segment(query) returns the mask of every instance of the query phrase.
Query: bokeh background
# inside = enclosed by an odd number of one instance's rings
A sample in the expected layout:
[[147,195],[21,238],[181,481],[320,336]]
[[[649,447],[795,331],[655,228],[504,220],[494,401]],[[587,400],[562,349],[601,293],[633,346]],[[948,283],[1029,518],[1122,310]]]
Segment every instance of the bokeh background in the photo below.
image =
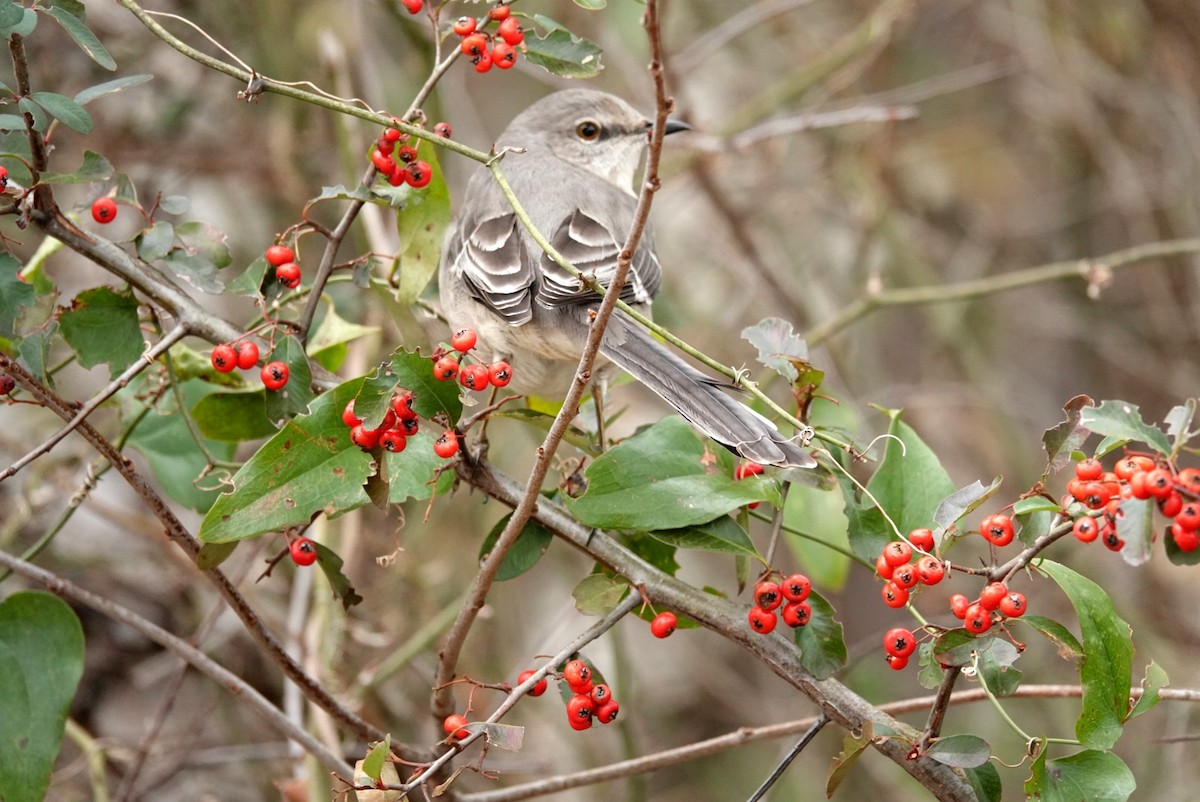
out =
[[[753,366],[753,350],[737,333],[768,315],[789,319],[801,334],[822,333],[811,360],[826,372],[824,419],[846,427],[864,444],[887,427],[875,404],[898,409],[940,456],[957,486],[1004,475],[995,507],[1012,501],[1045,470],[1040,438],[1075,394],[1133,402],[1154,422],[1200,387],[1197,259],[1189,255],[1138,263],[1092,289],[1082,277],[943,304],[886,308],[829,333],[839,312],[871,290],[971,282],[1059,260],[1084,260],[1143,243],[1197,236],[1200,220],[1200,5],[1166,0],[867,2],[859,0],[662,0],[667,72],[677,111],[696,131],[669,140],[654,215],[666,282],[655,316],[685,339],[726,364]],[[118,4],[90,3],[87,20],[119,62],[119,75],[153,73],[153,82],[90,105],[97,131],[86,138],[61,131],[53,158],[70,170],[86,148],[102,153],[149,198],[158,192],[190,196],[193,216],[226,231],[240,271],[325,187],[359,179],[375,129],[271,94],[255,105],[235,99],[241,86],[165,47]],[[309,668],[398,740],[430,744],[442,734],[428,711],[435,639],[469,583],[482,537],[504,511],[466,491],[389,514],[367,509],[314,528],[340,554],[365,603],[343,616],[321,578],[286,566],[254,585],[276,542],[241,549],[231,571]],[[131,799],[275,799],[275,786],[315,771],[219,688],[192,673],[174,690],[175,660],[129,632],[84,612],[89,661],[51,799],[92,799],[84,751],[97,746],[110,755],[113,789],[165,693],[176,701]],[[630,620],[587,651],[614,683],[623,707],[621,724],[570,737],[555,699],[526,700],[511,719],[527,727],[524,750],[487,756],[503,784],[594,766],[728,732],[814,714],[806,699],[713,634],[691,630],[659,643]],[[158,2],[157,7],[193,21],[258,71],[401,113],[427,76],[432,52],[428,25],[385,0]],[[107,477],[40,560],[187,637],[212,610],[213,596],[116,479]],[[505,681],[588,625],[572,608],[570,590],[592,567],[583,556],[557,543],[531,573],[497,588],[468,645],[462,671],[482,681]],[[1097,579],[1133,626],[1138,665],[1155,659],[1181,688],[1194,685],[1200,650],[1195,572],[1155,559],[1136,569],[1099,547],[1067,543],[1050,555]],[[840,678],[873,701],[924,695],[912,669],[895,675],[880,660],[879,633],[906,618],[881,606],[873,577],[809,544],[795,543],[779,564],[808,570],[840,611],[852,660]],[[768,740],[640,777],[562,794],[559,799],[715,802],[748,797],[792,744]],[[479,76],[464,62],[452,66],[425,107],[429,120],[450,120],[458,140],[484,150],[519,108],[565,83],[530,65]],[[604,47],[604,72],[590,84],[653,108],[640,3],[618,0],[596,13],[564,0],[521,0],[519,10],[548,15]],[[1195,708],[1171,702],[1135,722],[1116,750],[1138,776],[1136,799],[1173,799],[1200,782],[1195,756]],[[95,456],[74,439],[0,488],[0,547],[20,551],[60,514]],[[424,345],[441,334],[433,318],[342,287],[334,293],[343,316],[381,329],[353,348],[342,376],[363,374],[397,344]],[[332,738],[332,727],[302,705],[226,614],[214,621],[203,647]],[[68,95],[109,78],[47,22],[29,40],[35,87]],[[828,729],[801,755],[768,798],[817,800],[842,734]],[[868,752],[835,798],[924,799],[924,791],[888,761]],[[1019,764],[1025,747],[984,705],[952,709],[945,731],[982,733],[1005,763]],[[58,424],[35,409],[4,408],[0,448],[10,463]],[[844,540],[837,493],[798,493],[789,514],[821,539]],[[1028,732],[1070,736],[1078,702],[1014,701],[1006,707]],[[503,420],[493,428],[493,458],[520,477],[540,435]],[[1019,664],[1027,682],[1076,682],[1076,671],[1035,635]],[[394,215],[369,209],[341,255],[396,250]],[[650,395],[630,386],[616,390],[619,436],[666,412]],[[712,555],[685,555],[680,576],[735,593],[733,565]],[[47,264],[64,297],[104,279],[93,266],[62,253]],[[1071,621],[1069,607],[1051,584],[1023,579],[1033,609]],[[63,386],[83,397],[108,380],[102,368],[64,374]],[[445,153],[442,164],[456,199],[475,164]],[[82,213],[104,186],[64,188],[59,200]],[[770,135],[783,121],[828,122],[830,111],[860,120]],[[1028,765],[1001,769],[1008,799],[1018,799]],[[178,20],[163,24],[206,52],[218,52]],[[215,297],[211,308],[236,321],[252,309]],[[35,235],[6,227],[23,256],[38,247]],[[480,13],[484,4],[452,1],[444,14]],[[496,785],[466,772],[459,788]],[[481,690],[475,704],[483,712],[497,701]],[[137,230],[126,215],[110,233]],[[870,119],[882,107],[901,120]]]

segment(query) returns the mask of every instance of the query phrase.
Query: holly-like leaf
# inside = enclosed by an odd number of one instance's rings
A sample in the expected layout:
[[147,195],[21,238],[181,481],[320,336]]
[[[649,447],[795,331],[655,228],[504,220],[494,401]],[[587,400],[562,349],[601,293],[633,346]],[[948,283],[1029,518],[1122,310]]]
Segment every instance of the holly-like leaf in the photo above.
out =
[[647,533],[652,537],[675,548],[712,551],[745,555],[752,558],[763,560],[743,527],[732,517],[725,515],[708,522],[679,529],[651,531]]
[[[275,347],[265,359],[265,362],[281,361],[287,364],[289,371],[288,383],[278,391],[266,391],[265,400],[265,409],[268,419],[277,422],[304,412],[313,398],[313,392],[311,386],[311,370],[302,344],[296,337],[289,335],[278,342]],[[342,410],[338,410],[339,421]]]
[[77,170],[70,173],[63,173],[45,172],[40,175],[41,182],[45,184],[71,184],[94,183],[106,180],[113,175],[114,170],[111,164],[102,155],[89,151],[85,151],[82,166]]
[[987,741],[977,736],[968,734],[957,734],[940,738],[925,752],[926,756],[943,764],[962,769],[978,767],[988,762],[990,758],[990,746]]
[[1164,418],[1164,423],[1167,427],[1167,434],[1171,439],[1175,450],[1179,449],[1181,445],[1186,444],[1197,409],[1197,399],[1189,398],[1182,404],[1172,408]]
[[0,337],[9,338],[13,337],[16,330],[16,323],[23,308],[30,306],[36,301],[35,288],[30,284],[21,280],[19,276],[21,265],[19,261],[9,253],[0,253]]
[[431,422],[422,421],[422,427],[416,435],[409,437],[405,451],[398,454],[385,454],[385,467],[388,479],[388,499],[390,503],[397,504],[410,500],[425,500],[433,494],[445,495],[452,489],[455,477],[454,471],[445,469],[447,462],[433,451],[433,444],[440,432]]
[[1073,460],[1073,454],[1080,449],[1092,432],[1080,424],[1081,410],[1094,404],[1093,400],[1085,395],[1078,395],[1064,405],[1065,420],[1045,432],[1042,439],[1048,458],[1047,468],[1041,479],[1044,483],[1050,474],[1058,472]]
[[415,351],[398,350],[393,355],[390,365],[390,369],[399,386],[412,392],[414,397],[413,408],[422,418],[431,419],[440,414],[445,415],[452,424],[457,422],[462,412],[462,407],[457,382],[441,382],[433,376],[433,363],[428,358]]
[[91,117],[83,107],[75,101],[57,93],[41,91],[31,93],[30,97],[48,113],[73,130],[82,134],[89,134],[94,128],[94,123]]
[[779,486],[772,480],[759,477],[738,481],[732,478],[732,471],[713,467],[713,454],[681,417],[670,416],[614,447],[596,459],[586,470],[587,490],[582,496],[565,502],[573,514],[584,524],[603,528],[644,530],[676,529],[709,522],[739,507],[762,499],[778,506]]
[[1031,774],[1024,787],[1027,798],[1045,802],[1077,802],[1082,799],[1091,802],[1126,802],[1135,789],[1136,781],[1128,766],[1112,752],[1089,750],[1054,760],[1047,759],[1047,752],[1044,747],[1031,766]]
[[827,779],[825,792],[828,798],[832,798],[856,761],[869,746],[874,738],[873,723],[868,720],[863,725],[860,732],[857,736],[849,732],[844,736],[842,750],[832,761],[830,773]]
[[56,20],[84,52],[103,68],[109,70],[115,70],[117,65],[111,56],[97,37],[80,19],[64,9],[56,6],[52,6],[42,10]]
[[[496,581],[506,581],[521,575],[532,568],[546,552],[553,538],[552,533],[531,519],[525,525],[506,554],[495,577]],[[507,513],[489,532],[480,548],[479,557],[481,562],[490,552],[512,515]]]
[[955,491],[939,502],[932,518],[934,524],[943,529],[948,529],[951,525],[976,509],[992,496],[999,487],[1002,481],[1002,477],[996,477],[987,487],[983,486],[981,482],[977,480],[971,484]]
[[530,62],[539,66],[557,76],[567,78],[588,78],[596,76],[602,69],[600,47],[593,42],[575,35],[561,27],[549,31],[544,37],[531,32],[525,37],[526,56]]
[[141,356],[146,346],[141,332],[137,314],[138,303],[131,291],[119,292],[105,286],[82,291],[74,300],[70,308],[62,312],[59,321],[64,338],[76,350],[81,366],[89,368],[102,363],[109,364],[110,375],[114,378]]
[[842,624],[835,618],[836,610],[820,593],[812,592],[807,600],[811,608],[811,615],[808,623],[794,631],[794,641],[801,651],[800,665],[819,680],[827,679],[846,665],[847,655]]
[[766,318],[754,326],[743,328],[741,336],[755,346],[758,352],[758,360],[767,367],[781,374],[791,382],[795,382],[799,376],[798,364],[808,367],[809,358],[807,345],[803,339],[794,332],[791,322],[778,318]]
[[76,615],[64,601],[49,593],[24,591],[12,594],[0,604],[0,708],[0,798],[8,802],[38,802],[46,797],[55,760],[58,755],[70,705],[83,671],[84,641],[82,628]]
[[199,536],[204,542],[220,543],[238,540],[307,523],[319,514],[336,515],[366,504],[369,500],[362,486],[373,469],[371,457],[349,442],[341,415],[344,406],[357,390],[361,380],[355,379],[327,392],[312,403],[310,413],[287,421],[281,430],[258,450],[233,478],[233,491],[218,498],[202,522]]
[[1094,432],[1113,438],[1142,442],[1165,454],[1171,451],[1170,443],[1162,430],[1148,424],[1143,420],[1137,406],[1123,401],[1108,400],[1097,407],[1086,407],[1081,410],[1080,421],[1081,425]]
[[395,299],[404,306],[413,303],[421,294],[437,272],[445,231],[449,224],[451,215],[449,192],[432,143],[422,140],[418,149],[420,158],[428,162],[434,175],[428,186],[415,193],[421,200],[420,204],[408,203],[397,214],[397,226],[402,248],[398,256],[399,279]]
[[109,81],[86,88],[75,95],[74,101],[81,106],[101,97],[114,94],[152,80],[153,76],[149,74],[140,74],[127,76]]
[[1049,560],[1042,560],[1038,566],[1057,583],[1071,601],[1079,621],[1085,655],[1080,666],[1080,677],[1083,688],[1083,709],[1076,725],[1076,735],[1084,746],[1093,749],[1110,749],[1119,737],[1127,714],[1131,681],[1133,649],[1129,625],[1117,614],[1111,599],[1099,585],[1065,566]]

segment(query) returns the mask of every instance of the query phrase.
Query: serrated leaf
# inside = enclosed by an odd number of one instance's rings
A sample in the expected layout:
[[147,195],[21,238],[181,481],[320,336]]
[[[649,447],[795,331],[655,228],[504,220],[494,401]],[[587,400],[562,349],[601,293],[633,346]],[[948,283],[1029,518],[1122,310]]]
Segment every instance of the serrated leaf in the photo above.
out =
[[348,611],[352,607],[362,602],[363,598],[357,593],[343,571],[343,560],[338,554],[319,542],[314,542],[318,557],[317,562],[330,585],[335,598],[341,602],[344,611]]
[[57,21],[83,51],[104,69],[115,70],[117,65],[111,56],[97,37],[79,18],[58,7],[44,8],[44,13],[48,14]]
[[590,574],[577,584],[572,593],[576,609],[583,615],[596,616],[604,615],[613,610],[630,588],[625,581],[602,574]]
[[58,755],[70,705],[83,672],[84,638],[79,619],[64,601],[47,592],[22,591],[13,594],[0,603],[0,692],[0,787],[0,798],[8,802],[37,802],[45,798],[55,760]]
[[[496,581],[506,581],[521,575],[532,568],[546,552],[553,538],[553,534],[532,519],[526,523],[506,554],[495,577]],[[501,518],[488,534],[480,547],[479,558],[481,562],[491,551],[503,530],[511,517],[511,513]]]
[[445,232],[451,217],[449,192],[432,143],[422,140],[418,149],[420,158],[426,160],[433,170],[433,177],[428,186],[419,191],[422,202],[418,204],[409,204],[397,214],[397,226],[402,249],[398,256],[399,279],[396,294],[397,301],[402,304],[411,304],[420,296],[437,272]]
[[203,436],[216,440],[231,442],[244,442],[268,437],[276,433],[277,428],[265,414],[265,388],[257,388],[236,392],[220,392],[204,397],[192,408],[191,413]]
[[400,386],[412,392],[414,397],[413,408],[422,418],[431,419],[440,414],[446,415],[452,424],[457,422],[462,413],[462,406],[456,382],[442,382],[435,378],[433,371],[433,363],[426,357],[415,351],[398,350],[393,355],[389,368]]
[[94,122],[88,113],[80,104],[73,100],[57,93],[41,91],[31,93],[30,97],[48,113],[73,130],[82,134],[89,134],[94,128]]
[[1152,660],[1146,667],[1145,676],[1141,684],[1143,692],[1135,704],[1128,717],[1131,719],[1148,711],[1159,704],[1162,700],[1160,692],[1163,687],[1167,686],[1169,679],[1165,671]]
[[1044,748],[1032,764],[1030,777],[1023,786],[1027,797],[1043,802],[1126,802],[1137,786],[1135,779],[1125,762],[1111,752],[1089,750],[1054,760],[1047,760],[1047,753]]
[[1092,433],[1080,424],[1081,410],[1094,404],[1093,400],[1085,395],[1078,395],[1066,403],[1063,408],[1066,419],[1044,433],[1042,440],[1048,459],[1047,468],[1041,479],[1044,483],[1052,472],[1059,471],[1071,462],[1073,453],[1078,450]]
[[814,591],[807,600],[811,608],[811,615],[808,623],[794,631],[794,641],[801,651],[800,662],[802,667],[819,680],[828,678],[846,665],[847,655],[842,624],[835,618],[836,610],[823,596]]
[[617,445],[594,460],[586,470],[587,490],[581,497],[566,500],[567,508],[584,524],[603,528],[647,530],[674,529],[706,523],[754,501],[765,500],[777,506],[780,500],[778,485],[772,480],[767,482],[735,481],[729,471],[713,467],[713,454],[681,417],[670,416]]
[[153,76],[149,74],[139,74],[115,79],[89,87],[76,94],[74,101],[80,105],[84,105],[101,97],[117,93],[152,80]]
[[455,475],[454,470],[446,470],[447,462],[433,451],[433,443],[441,431],[428,422],[423,422],[423,426],[417,435],[408,438],[408,445],[404,452],[397,454],[384,454],[389,485],[388,496],[389,503],[398,504],[410,500],[421,500],[429,498],[432,494],[445,495],[454,487]]
[[363,202],[371,202],[373,199],[369,191],[364,187],[360,185],[351,190],[341,185],[323,187],[319,195],[312,199],[313,202],[321,200],[351,200]]
[[1123,401],[1109,400],[1096,407],[1087,407],[1081,410],[1081,424],[1092,431],[1106,436],[1141,442],[1165,454],[1170,452],[1170,444],[1165,434],[1159,429],[1146,423],[1142,418],[1137,406]]
[[80,365],[87,368],[103,363],[108,363],[111,377],[115,378],[141,356],[146,346],[140,327],[137,314],[138,302],[131,292],[117,292],[105,286],[82,291],[74,300],[71,306],[60,315],[59,322],[63,336],[78,355]]
[[174,228],[169,222],[159,221],[139,233],[134,240],[138,255],[144,261],[153,262],[163,258],[170,252],[174,242]]
[[736,520],[727,515],[706,523],[679,529],[649,531],[648,535],[675,548],[741,554],[762,561],[761,557],[745,530]]
[[600,58],[602,52],[598,45],[560,27],[550,31],[543,37],[531,32],[525,39],[526,53],[528,60],[555,75],[566,78],[588,78],[596,76],[603,67]]
[[742,338],[754,345],[758,352],[758,360],[767,367],[781,374],[791,382],[795,382],[799,376],[798,363],[807,369],[809,361],[808,349],[804,339],[794,332],[791,322],[778,318],[766,318],[754,326],[744,328],[741,333]]
[[1074,660],[1080,658],[1084,655],[1084,649],[1072,633],[1057,621],[1038,615],[1028,613],[1015,621],[1031,626],[1056,646],[1058,656],[1063,659]]
[[977,736],[968,734],[957,734],[939,738],[925,752],[925,756],[945,765],[963,769],[977,767],[987,763],[990,757],[990,746],[987,741]]
[[1175,448],[1178,449],[1182,444],[1187,442],[1187,438],[1197,411],[1197,400],[1189,397],[1184,404],[1172,408],[1164,418],[1164,423],[1167,427],[1167,434],[1171,439]]
[[1080,665],[1080,679],[1083,686],[1083,709],[1076,725],[1076,735],[1084,746],[1095,749],[1109,749],[1117,742],[1127,715],[1132,668],[1133,648],[1129,626],[1116,612],[1111,599],[1099,585],[1065,566],[1049,560],[1042,560],[1038,566],[1059,585],[1072,603],[1079,621],[1085,654]]
[[32,285],[22,280],[19,275],[21,264],[14,256],[8,253],[0,253],[0,337],[12,338],[16,331],[16,324],[23,309],[34,304],[36,300],[36,291]]
[[362,486],[373,469],[371,457],[349,442],[341,415],[344,406],[357,390],[360,380],[354,379],[327,392],[312,403],[310,413],[288,421],[279,432],[260,448],[233,477],[234,490],[218,498],[202,523],[199,536],[205,542],[219,543],[232,541],[307,523],[318,514],[337,515],[370,502]]
[[[284,387],[276,391],[266,391],[265,400],[265,411],[269,420],[276,422],[304,413],[314,396],[311,384],[311,369],[302,343],[294,336],[290,335],[278,341],[274,349],[265,357],[264,362],[282,361],[289,367],[289,379]],[[338,410],[339,421],[342,410]]]
[[832,760],[830,773],[827,778],[825,791],[827,797],[832,798],[853,765],[862,754],[869,747],[874,735],[872,722],[868,720],[863,725],[860,734],[856,736],[848,732],[843,738],[843,744],[841,752]]
[[1002,481],[1002,477],[997,477],[986,487],[978,480],[971,484],[955,491],[939,502],[932,518],[935,525],[943,529],[948,529],[951,525],[976,509],[992,496],[999,487]]
[[113,175],[114,170],[111,164],[102,155],[89,151],[85,151],[82,166],[77,170],[70,173],[61,173],[47,172],[40,175],[41,182],[45,184],[71,184],[94,183],[106,180]]

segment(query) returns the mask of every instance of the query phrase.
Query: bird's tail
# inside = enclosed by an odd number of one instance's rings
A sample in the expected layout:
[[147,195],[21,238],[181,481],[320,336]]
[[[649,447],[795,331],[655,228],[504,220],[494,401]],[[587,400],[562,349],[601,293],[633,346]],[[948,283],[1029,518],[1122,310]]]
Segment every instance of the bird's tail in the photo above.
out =
[[698,430],[743,458],[765,465],[810,468],[816,464],[812,456],[782,434],[772,422],[726,394],[727,385],[706,375],[686,362],[652,337],[647,331],[626,315],[616,309],[609,322],[601,348],[604,355],[666,401]]

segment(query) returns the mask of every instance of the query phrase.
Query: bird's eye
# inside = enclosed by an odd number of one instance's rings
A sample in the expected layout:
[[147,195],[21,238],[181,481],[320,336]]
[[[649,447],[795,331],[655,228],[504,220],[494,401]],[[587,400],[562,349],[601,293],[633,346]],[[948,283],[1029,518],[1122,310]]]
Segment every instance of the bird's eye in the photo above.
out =
[[576,133],[578,137],[585,141],[591,142],[597,140],[601,133],[601,126],[597,123],[591,120],[586,120],[579,123],[576,128]]

